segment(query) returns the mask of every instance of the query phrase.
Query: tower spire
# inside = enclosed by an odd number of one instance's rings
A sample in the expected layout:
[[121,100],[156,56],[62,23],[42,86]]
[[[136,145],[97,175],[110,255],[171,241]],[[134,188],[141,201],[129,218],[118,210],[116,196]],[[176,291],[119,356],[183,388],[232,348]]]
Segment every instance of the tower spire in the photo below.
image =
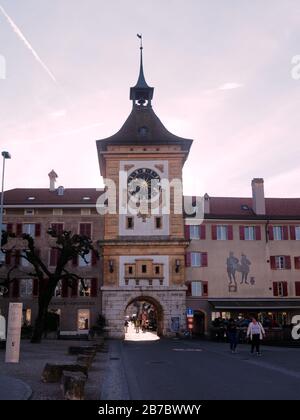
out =
[[151,107],[151,101],[153,97],[154,88],[150,87],[147,83],[145,79],[143,65],[143,39],[142,34],[137,34],[137,36],[140,40],[140,68],[138,80],[136,85],[130,89],[130,98],[133,102],[133,105],[136,106]]

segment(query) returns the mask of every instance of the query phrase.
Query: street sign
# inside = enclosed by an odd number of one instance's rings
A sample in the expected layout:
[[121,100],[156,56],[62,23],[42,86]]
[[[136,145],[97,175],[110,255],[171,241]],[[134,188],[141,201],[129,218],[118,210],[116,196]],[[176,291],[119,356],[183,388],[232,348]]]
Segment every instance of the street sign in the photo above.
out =
[[187,317],[193,317],[194,316],[194,312],[192,308],[187,308],[187,312],[186,310],[187,314]]

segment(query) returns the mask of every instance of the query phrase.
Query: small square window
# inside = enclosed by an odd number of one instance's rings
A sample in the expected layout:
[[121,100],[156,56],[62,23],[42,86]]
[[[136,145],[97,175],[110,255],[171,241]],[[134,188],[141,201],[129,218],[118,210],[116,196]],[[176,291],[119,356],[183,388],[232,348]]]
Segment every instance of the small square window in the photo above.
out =
[[134,229],[134,219],[132,217],[128,217],[127,220],[127,229]]
[[155,274],[159,275],[160,273],[160,268],[161,267],[157,266],[155,268]]
[[156,217],[155,221],[156,229],[161,229],[162,227],[162,218],[160,217]]
[[133,273],[133,267],[131,266],[130,265],[128,271],[131,276]]
[[142,265],[142,273],[147,273],[147,265]]

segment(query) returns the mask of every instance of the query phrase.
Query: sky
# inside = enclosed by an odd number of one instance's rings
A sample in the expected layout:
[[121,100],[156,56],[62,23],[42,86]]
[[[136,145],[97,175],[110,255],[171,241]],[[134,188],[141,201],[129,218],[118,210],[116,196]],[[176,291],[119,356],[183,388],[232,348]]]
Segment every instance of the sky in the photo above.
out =
[[265,179],[265,189],[267,197],[300,197],[300,118],[300,77],[293,77],[295,67],[292,63],[300,54],[300,0],[79,0],[0,0],[0,149],[10,151],[12,159],[6,162],[5,189],[18,188],[48,188],[48,174],[53,168],[59,176],[58,184],[67,187],[101,187],[103,183],[100,175],[95,141],[113,134],[120,129],[130,112],[129,88],[137,82],[139,63],[139,41],[135,34],[144,33],[144,70],[148,84],[155,87],[153,108],[168,130],[177,135],[195,140],[184,169],[184,192],[189,195],[234,196],[251,196],[251,180],[258,177]]

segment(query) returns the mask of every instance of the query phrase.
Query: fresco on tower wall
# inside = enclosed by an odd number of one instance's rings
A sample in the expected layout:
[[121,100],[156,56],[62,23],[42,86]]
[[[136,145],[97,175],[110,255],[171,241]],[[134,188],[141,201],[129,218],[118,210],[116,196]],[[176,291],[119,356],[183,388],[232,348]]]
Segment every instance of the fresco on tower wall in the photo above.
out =
[[237,292],[238,285],[242,285],[255,286],[255,278],[251,276],[251,262],[249,258],[242,252],[240,259],[236,257],[231,250],[228,257],[226,262],[227,268],[227,273],[229,281],[229,292]]

